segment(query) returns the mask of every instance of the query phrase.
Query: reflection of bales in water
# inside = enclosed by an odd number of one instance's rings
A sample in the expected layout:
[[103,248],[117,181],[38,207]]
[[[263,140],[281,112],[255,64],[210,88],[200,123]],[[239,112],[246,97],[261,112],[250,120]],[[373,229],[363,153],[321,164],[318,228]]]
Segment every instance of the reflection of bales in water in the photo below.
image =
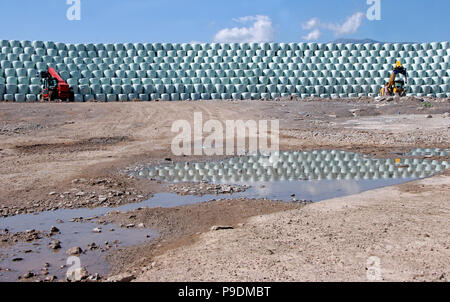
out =
[[293,152],[280,152],[279,160],[270,165],[265,165],[269,156],[261,155],[252,155],[232,158],[215,162],[164,164],[148,168],[144,168],[134,174],[135,176],[144,177],[171,182],[207,181],[211,182],[240,182],[312,180],[319,180],[326,179],[330,180],[351,179],[355,180],[370,179],[424,178],[440,172],[450,167],[450,163],[446,161],[415,159],[402,159],[397,162],[393,159],[376,159],[368,156],[350,152],[333,150],[325,150],[321,151]]
[[325,192],[333,192],[339,190],[348,195],[359,193],[361,191],[361,187],[359,183],[355,180],[345,180],[347,181],[342,181],[338,183],[335,181],[324,181],[316,182],[317,185],[311,185],[311,182],[304,182],[300,184],[298,188],[300,192],[305,192],[313,196],[315,196]]
[[449,156],[450,154],[450,149],[429,148],[428,148],[417,148],[412,150],[408,153],[406,153],[406,155],[411,156]]

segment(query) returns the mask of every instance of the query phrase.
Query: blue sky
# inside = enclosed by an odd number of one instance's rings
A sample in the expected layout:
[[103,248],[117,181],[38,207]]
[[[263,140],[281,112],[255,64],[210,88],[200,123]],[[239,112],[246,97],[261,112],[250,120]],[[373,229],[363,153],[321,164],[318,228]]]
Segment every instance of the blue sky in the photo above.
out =
[[370,21],[365,17],[369,6],[365,0],[159,0],[81,0],[81,21],[69,21],[66,17],[68,6],[65,0],[2,0],[0,4],[0,39],[33,40],[47,40],[71,43],[159,42],[168,42],[179,43],[196,41],[201,42],[253,41],[300,42],[310,41],[321,42],[328,42],[338,38],[371,39],[389,42],[425,42],[450,40],[450,0],[381,0],[381,21]]

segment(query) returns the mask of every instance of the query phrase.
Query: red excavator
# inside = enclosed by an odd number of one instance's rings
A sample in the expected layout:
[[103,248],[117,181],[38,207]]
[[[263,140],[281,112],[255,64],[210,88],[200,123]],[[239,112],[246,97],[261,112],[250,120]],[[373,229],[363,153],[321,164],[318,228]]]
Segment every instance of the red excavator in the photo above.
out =
[[74,102],[74,95],[73,88],[69,86],[69,85],[52,67],[48,67],[48,71],[42,71],[40,74],[41,78],[41,82],[43,86],[43,89],[40,95],[40,102],[59,100],[64,101]]

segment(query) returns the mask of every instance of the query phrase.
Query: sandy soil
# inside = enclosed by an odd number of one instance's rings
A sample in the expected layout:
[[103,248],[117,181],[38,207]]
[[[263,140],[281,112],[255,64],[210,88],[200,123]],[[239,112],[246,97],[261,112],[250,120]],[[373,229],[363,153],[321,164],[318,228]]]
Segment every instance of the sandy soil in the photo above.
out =
[[300,208],[304,205],[296,203],[279,202],[267,200],[255,200],[237,199],[233,200],[220,200],[185,206],[170,208],[145,208],[125,213],[111,213],[103,218],[104,221],[126,226],[131,225],[137,227],[141,224],[159,232],[159,238],[148,244],[120,249],[106,258],[113,268],[113,272],[120,273],[125,271],[145,269],[148,263],[153,263],[152,259],[157,256],[177,247],[194,244],[202,233],[207,232],[213,227],[237,228],[250,217],[259,216],[294,209]]
[[438,176],[409,184],[369,191],[358,195],[335,199],[308,205],[300,209],[252,218],[249,222],[237,229],[215,232],[211,231],[201,235],[200,240],[192,245],[175,249],[152,259],[154,264],[144,269],[136,281],[358,281],[368,281],[367,272],[373,264],[367,261],[372,257],[378,257],[380,261],[380,280],[389,281],[450,281],[450,176]]
[[[168,160],[179,161],[205,158],[189,157],[174,157],[169,146],[176,133],[171,132],[172,123],[179,119],[192,121],[194,112],[202,112],[204,121],[211,119],[225,120],[280,119],[280,146],[282,150],[315,149],[329,148],[356,151],[378,156],[392,157],[416,147],[431,147],[450,148],[450,99],[430,100],[433,107],[423,106],[420,99],[404,98],[380,102],[371,99],[287,101],[238,101],[160,102],[128,103],[24,104],[0,103],[0,210],[0,215],[6,216],[62,208],[111,206],[144,200],[154,193],[169,190],[164,184],[148,180],[138,180],[124,176],[120,171],[135,164],[160,163]],[[441,248],[438,231],[446,228],[444,223],[438,230],[439,215],[448,220],[448,202],[441,194],[446,190],[438,185],[430,191],[426,186],[417,188],[406,195],[398,193],[398,200],[404,203],[415,195],[419,200],[425,196],[427,204],[435,206],[436,214],[431,214],[433,207],[420,207],[420,202],[412,203],[411,217],[395,211],[397,203],[393,203],[395,188],[387,188],[385,200],[380,199],[380,207],[371,201],[372,192],[340,201],[345,205],[352,204],[352,198],[357,198],[370,206],[355,207],[352,225],[342,230],[340,225],[347,216],[341,210],[319,211],[320,205],[309,205],[304,211],[280,213],[251,220],[255,232],[266,230],[266,237],[273,243],[294,240],[292,232],[284,233],[281,227],[283,214],[295,221],[291,215],[310,215],[309,224],[329,222],[330,228],[345,239],[344,243],[330,241],[312,241],[308,246],[308,253],[320,255],[323,250],[335,250],[352,258],[356,251],[354,244],[375,249],[377,241],[370,239],[375,230],[370,227],[372,217],[378,215],[381,221],[399,221],[398,230],[414,230],[419,226],[426,230],[431,242]],[[287,262],[290,256],[275,253],[268,247],[275,262],[257,262],[257,257],[247,265],[227,255],[209,274],[207,264],[221,254],[220,249],[204,259],[198,260],[206,266],[197,266],[197,270],[205,268],[203,276],[207,280],[226,275],[227,270],[221,270],[228,262],[258,270],[270,272],[275,264],[277,268],[272,275],[257,274],[270,280],[294,279],[278,271],[284,267],[275,261]],[[440,256],[431,251],[423,254],[405,254],[392,260],[392,267],[398,265],[408,271],[408,263],[422,262],[428,265],[422,278],[428,280],[440,279],[433,274],[446,274],[443,279],[448,278],[448,268],[438,268]],[[247,225],[231,231],[207,232],[198,242],[190,240],[193,250],[209,243],[208,236],[231,237],[241,234],[235,244],[243,247],[252,242],[250,232],[253,228]],[[142,280],[180,279],[188,281],[200,279],[193,271],[171,275],[174,267],[168,264],[166,268],[158,266],[162,274],[143,274]],[[309,263],[310,271],[318,271],[308,277],[300,273],[295,275],[299,279],[328,280],[326,267],[334,267],[329,261],[315,269],[312,260],[299,255],[295,261]],[[192,256],[168,248],[166,257],[179,264]],[[335,279],[354,280],[355,265],[350,268],[334,274],[328,271]],[[237,276],[232,274],[223,279],[247,280],[251,270],[239,270],[236,265]],[[411,278],[408,272],[403,275],[385,274],[386,279]],[[123,270],[136,270],[132,262],[117,264]],[[142,257],[141,265],[152,263],[153,254]],[[402,243],[396,237],[389,237],[392,246]],[[243,222],[254,212],[250,213],[228,224],[236,224],[239,219]],[[349,232],[350,228],[358,234],[356,242]],[[138,248],[131,258],[136,259],[142,254]],[[208,231],[205,224],[198,232]],[[406,256],[414,258],[402,264]],[[371,231],[357,233],[358,228]],[[305,233],[312,237],[314,229]],[[183,243],[171,247],[184,248]],[[348,248],[339,248],[348,241]],[[220,208],[212,206],[208,212]],[[280,232],[275,226],[278,219]],[[162,257],[158,262],[167,263]],[[189,267],[189,263],[179,269]]]

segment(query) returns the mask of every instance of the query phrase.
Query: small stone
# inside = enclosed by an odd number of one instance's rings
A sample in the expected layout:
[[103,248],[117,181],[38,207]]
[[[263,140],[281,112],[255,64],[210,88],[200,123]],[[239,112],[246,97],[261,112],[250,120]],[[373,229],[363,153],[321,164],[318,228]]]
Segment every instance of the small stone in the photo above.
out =
[[145,227],[144,223],[140,223],[136,226],[139,228],[145,228]]
[[90,281],[98,281],[102,278],[101,277],[97,272],[96,274],[89,276],[88,279]]
[[426,119],[427,118],[430,119],[434,117],[431,115],[427,115]]
[[23,260],[23,258],[19,257],[15,258],[13,258],[12,261],[14,262],[18,262]]
[[93,250],[98,249],[98,246],[94,243],[90,243],[92,244],[88,244],[88,249]]
[[101,231],[102,233],[101,228],[94,228],[93,231],[95,233],[101,233]]
[[57,278],[56,276],[52,275],[48,276],[43,280],[47,282],[52,282],[56,280]]
[[69,255],[80,255],[82,253],[82,249],[79,247],[73,247],[71,248],[65,252]]
[[107,279],[106,281],[109,282],[130,282],[137,278],[132,274],[118,274],[120,275],[113,276]]
[[53,241],[49,244],[51,249],[55,249],[53,250],[60,249],[61,247],[61,245],[60,241],[56,240]]
[[19,279],[28,279],[33,277],[36,275],[32,272],[27,272],[27,273],[19,277]]
[[98,200],[100,200],[98,201],[102,203],[107,201],[109,199],[107,197],[103,196],[99,196]]
[[55,192],[50,192],[49,195],[52,196],[58,194]]
[[89,276],[89,275],[88,271],[84,268],[79,268],[67,273],[67,277],[66,275],[67,281],[74,282],[79,282],[88,278]]
[[135,227],[135,224],[128,224],[127,223],[126,228],[131,228]]
[[57,233],[61,231],[57,228],[58,227],[53,226],[50,228],[50,232],[53,233]]

